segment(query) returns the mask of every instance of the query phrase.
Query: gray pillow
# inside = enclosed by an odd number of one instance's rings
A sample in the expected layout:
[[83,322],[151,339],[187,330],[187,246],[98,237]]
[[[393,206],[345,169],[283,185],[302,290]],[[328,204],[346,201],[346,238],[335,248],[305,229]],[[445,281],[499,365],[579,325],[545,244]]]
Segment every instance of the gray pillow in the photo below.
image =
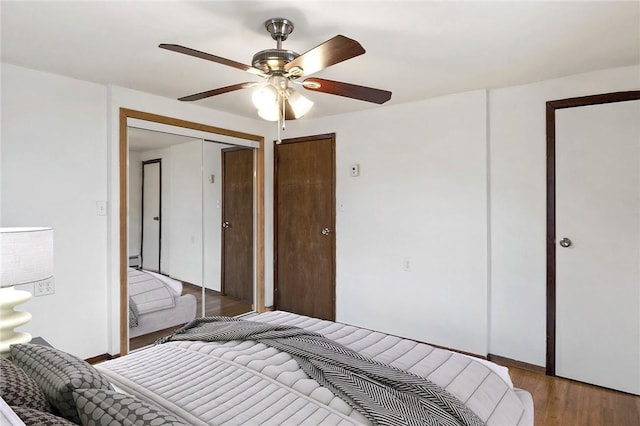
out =
[[0,396],[8,405],[29,408],[41,411],[52,412],[51,407],[43,391],[39,388],[38,384],[21,369],[6,358],[0,356]]
[[49,402],[62,416],[79,424],[79,420],[72,393],[74,389],[83,388],[112,389],[107,379],[96,369],[83,360],[65,352],[50,347],[33,344],[17,344],[10,347],[13,362],[24,370],[38,385],[44,392]]
[[153,404],[147,403],[133,396],[107,390],[97,389],[76,389],[73,394],[82,426],[95,426],[115,424],[125,426],[160,426],[164,425],[179,426],[187,426],[184,422]]
[[51,413],[37,410],[31,408],[12,406],[11,408],[16,414],[25,424],[27,426],[64,426],[71,425],[76,426],[76,424],[66,419],[57,416]]

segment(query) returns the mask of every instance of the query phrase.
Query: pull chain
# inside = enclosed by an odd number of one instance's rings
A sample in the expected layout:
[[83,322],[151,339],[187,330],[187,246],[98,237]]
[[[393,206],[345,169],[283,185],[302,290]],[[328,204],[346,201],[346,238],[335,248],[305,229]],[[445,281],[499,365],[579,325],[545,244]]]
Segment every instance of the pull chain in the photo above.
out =
[[282,106],[280,111],[279,112],[278,122],[277,137],[276,143],[279,144],[282,142],[281,137],[281,130],[284,131],[286,126],[285,123],[285,103],[286,101],[285,94],[283,91],[278,94],[278,99],[281,100]]

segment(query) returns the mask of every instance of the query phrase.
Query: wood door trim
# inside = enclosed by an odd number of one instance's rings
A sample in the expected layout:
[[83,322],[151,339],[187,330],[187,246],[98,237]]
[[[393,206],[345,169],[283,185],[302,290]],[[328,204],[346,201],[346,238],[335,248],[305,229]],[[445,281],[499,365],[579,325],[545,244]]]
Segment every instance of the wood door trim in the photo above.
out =
[[142,177],[141,222],[142,220],[140,234],[141,232],[140,249],[140,268],[142,268],[143,262],[144,227],[144,188],[145,190],[144,181],[145,171],[144,167],[145,165],[158,163],[159,167],[159,216],[160,220],[159,224],[158,241],[158,273],[162,272],[161,264],[162,220],[162,158],[148,160],[142,162]]
[[[301,143],[304,142],[316,141],[329,139],[333,139],[335,144],[335,133],[328,133],[326,134],[322,134],[314,136],[307,136],[294,138],[284,139],[280,142],[282,144]],[[274,140],[274,145],[276,142]]]
[[125,355],[128,351],[128,310],[127,287],[128,245],[128,229],[127,224],[128,216],[128,184],[127,180],[128,172],[128,142],[127,119],[131,118],[171,125],[258,142],[256,168],[256,184],[257,200],[256,213],[257,217],[256,242],[256,311],[265,312],[264,299],[264,256],[265,252],[264,243],[264,140],[262,136],[231,130],[151,113],[124,108],[120,108],[119,113],[119,252],[119,270],[120,338],[120,355]]
[[550,101],[546,102],[546,146],[547,156],[546,161],[547,179],[547,238],[546,243],[547,263],[546,282],[547,302],[546,359],[546,375],[555,376],[556,359],[555,355],[556,351],[556,248],[555,243],[556,235],[555,182],[555,157],[556,135],[556,119],[555,114],[556,110],[561,109],[593,105],[636,100],[640,100],[640,90],[609,93]]
[[[277,241],[278,229],[278,172],[278,150],[274,147],[274,184],[273,225],[273,269],[274,273],[273,290],[273,309],[277,311],[278,255],[278,245]],[[331,189],[332,208],[331,227],[335,236],[336,220],[336,178],[335,174],[336,156],[336,149],[335,145],[336,133],[328,133],[312,136],[308,136],[286,139],[282,140],[280,144],[289,144],[306,142],[319,141],[330,139],[332,142],[331,148],[332,152],[332,159],[334,171],[332,178]],[[334,286],[334,290],[332,294],[333,312],[334,319],[336,314],[336,239],[334,236],[334,243],[332,247],[332,253],[333,267],[331,273],[331,278]],[[273,141],[274,145],[277,141]]]

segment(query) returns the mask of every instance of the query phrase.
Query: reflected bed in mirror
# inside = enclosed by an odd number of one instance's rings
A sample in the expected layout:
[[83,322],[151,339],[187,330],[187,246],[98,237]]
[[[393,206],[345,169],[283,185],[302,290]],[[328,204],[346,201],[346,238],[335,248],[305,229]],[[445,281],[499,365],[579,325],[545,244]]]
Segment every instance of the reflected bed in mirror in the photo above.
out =
[[129,349],[133,350],[150,344],[195,317],[220,315],[233,316],[254,311],[255,265],[255,149],[170,133],[138,128],[129,126],[128,131],[129,148],[128,175],[128,257],[130,261],[128,288],[129,314]]

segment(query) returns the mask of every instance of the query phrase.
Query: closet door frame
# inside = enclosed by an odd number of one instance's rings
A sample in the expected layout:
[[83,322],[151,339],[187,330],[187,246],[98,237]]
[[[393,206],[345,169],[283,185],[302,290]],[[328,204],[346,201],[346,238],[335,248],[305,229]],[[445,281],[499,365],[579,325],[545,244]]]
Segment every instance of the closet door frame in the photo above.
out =
[[119,108],[119,151],[118,155],[119,173],[119,209],[118,213],[119,257],[119,312],[120,356],[126,355],[128,351],[128,301],[127,280],[128,258],[128,125],[127,119],[136,119],[202,131],[210,133],[253,141],[258,143],[256,165],[256,233],[255,237],[256,245],[256,278],[255,311],[259,313],[267,311],[265,305],[264,270],[264,232],[264,162],[265,152],[263,136],[237,131],[222,128],[175,118],[126,108]]

